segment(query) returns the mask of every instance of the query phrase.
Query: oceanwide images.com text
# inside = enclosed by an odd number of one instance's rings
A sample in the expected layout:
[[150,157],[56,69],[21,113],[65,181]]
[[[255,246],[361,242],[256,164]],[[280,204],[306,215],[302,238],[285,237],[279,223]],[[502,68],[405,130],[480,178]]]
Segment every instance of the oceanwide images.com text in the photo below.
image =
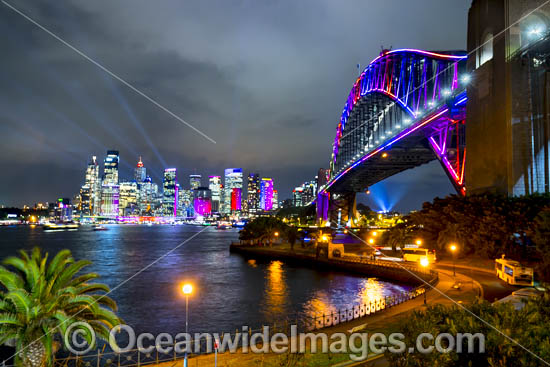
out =
[[[312,353],[348,353],[351,359],[357,361],[366,359],[369,354],[379,354],[388,351],[392,353],[419,353],[423,354],[434,353],[485,353],[485,336],[480,333],[458,333],[454,335],[447,333],[438,334],[422,333],[417,335],[414,345],[406,346],[406,336],[400,332],[391,334],[358,332],[349,334],[345,333],[299,333],[296,325],[290,326],[290,335],[279,332],[271,334],[269,326],[264,326],[261,332],[251,332],[247,326],[243,326],[240,332],[234,334],[206,333],[179,333],[174,336],[168,333],[161,333],[155,336],[151,333],[136,334],[130,325],[119,325],[110,330],[109,345],[114,352],[121,354],[137,350],[143,353],[151,353],[155,351],[166,354],[177,353],[212,353],[213,351],[245,354],[250,353],[304,353],[308,351]],[[65,347],[73,354],[82,355],[89,353],[95,345],[96,339],[95,333],[90,325],[84,322],[79,322],[68,326],[64,336]],[[117,336],[123,336],[126,342],[117,341]]]

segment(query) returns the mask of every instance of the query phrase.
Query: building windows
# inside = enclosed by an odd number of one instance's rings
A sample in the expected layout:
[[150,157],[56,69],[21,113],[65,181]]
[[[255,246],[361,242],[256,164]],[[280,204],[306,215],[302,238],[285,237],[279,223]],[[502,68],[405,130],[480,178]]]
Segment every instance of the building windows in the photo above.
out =
[[476,67],[480,67],[488,61],[492,60],[493,56],[493,33],[487,33],[483,39],[478,50],[478,54],[477,63]]

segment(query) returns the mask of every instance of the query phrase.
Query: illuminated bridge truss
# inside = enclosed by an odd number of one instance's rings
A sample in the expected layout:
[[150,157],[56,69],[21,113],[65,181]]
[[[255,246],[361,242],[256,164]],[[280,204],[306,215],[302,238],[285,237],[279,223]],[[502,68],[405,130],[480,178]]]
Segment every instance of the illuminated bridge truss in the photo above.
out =
[[330,180],[321,191],[318,200],[318,216],[326,217],[327,205],[319,205],[321,200],[328,201],[331,194],[340,197],[359,192],[380,181],[404,170],[438,159],[458,193],[465,194],[464,178],[465,142],[465,120],[466,92],[464,74],[466,58],[463,52],[440,53],[406,49],[384,52],[366,67],[354,84],[349,94],[337,129],[330,166]]

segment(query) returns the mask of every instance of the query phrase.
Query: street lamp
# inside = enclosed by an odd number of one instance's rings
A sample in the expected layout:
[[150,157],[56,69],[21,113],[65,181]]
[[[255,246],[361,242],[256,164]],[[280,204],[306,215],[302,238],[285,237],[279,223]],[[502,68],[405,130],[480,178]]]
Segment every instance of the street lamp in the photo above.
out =
[[[185,316],[186,314],[185,325],[185,331],[187,335],[188,333],[188,303],[189,295],[192,294],[193,290],[193,286],[191,284],[187,283],[182,286],[182,291],[183,293],[186,297],[186,311]],[[184,358],[184,367],[188,367],[187,352],[187,346],[185,351]]]
[[[426,258],[422,258],[420,261],[420,265],[425,268],[427,268],[429,265],[429,260]],[[427,290],[428,289],[424,288],[424,305],[427,305],[427,295],[426,297]]]
[[416,245],[419,246],[423,245],[422,244],[422,240],[421,239],[417,239],[416,241]]
[[451,253],[452,251],[453,263],[453,277],[456,277],[455,266],[455,255],[457,248],[458,247],[454,244],[453,243],[450,247]]

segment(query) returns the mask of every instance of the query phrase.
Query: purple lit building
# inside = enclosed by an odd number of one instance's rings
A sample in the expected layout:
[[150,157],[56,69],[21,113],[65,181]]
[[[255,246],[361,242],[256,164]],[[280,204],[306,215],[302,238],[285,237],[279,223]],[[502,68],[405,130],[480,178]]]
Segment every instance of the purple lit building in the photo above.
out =
[[260,208],[265,211],[271,211],[273,208],[273,180],[270,178],[262,178],[260,185]]

